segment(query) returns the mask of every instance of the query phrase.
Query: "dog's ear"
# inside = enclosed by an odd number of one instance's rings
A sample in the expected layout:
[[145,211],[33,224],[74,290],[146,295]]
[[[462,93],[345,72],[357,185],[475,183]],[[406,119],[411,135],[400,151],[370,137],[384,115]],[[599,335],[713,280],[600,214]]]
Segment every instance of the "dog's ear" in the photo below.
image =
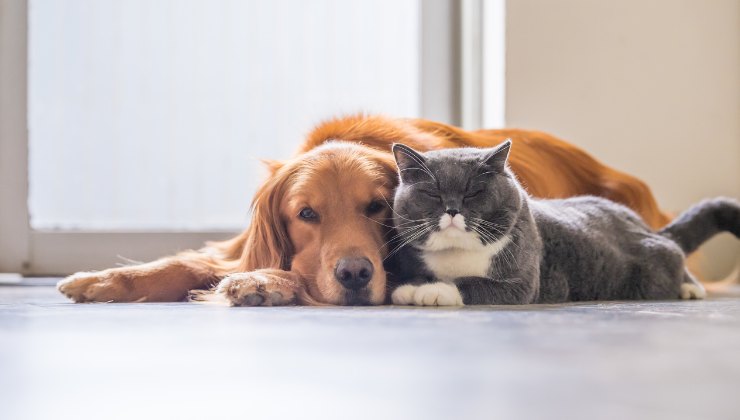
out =
[[399,175],[402,181],[407,182],[411,179],[418,176],[419,174],[428,173],[429,171],[426,165],[424,156],[410,147],[396,142],[392,147],[393,154],[398,168]]
[[252,205],[252,215],[250,225],[248,229],[242,255],[241,271],[250,271],[258,269],[271,268],[289,270],[293,252],[293,247],[280,211],[280,205],[291,179],[289,172],[285,170],[285,166],[280,164],[271,177],[266,180],[256,193]]
[[491,151],[483,158],[486,165],[490,166],[493,170],[499,172],[503,172],[509,155],[512,143],[511,139],[506,139],[503,143],[489,150]]

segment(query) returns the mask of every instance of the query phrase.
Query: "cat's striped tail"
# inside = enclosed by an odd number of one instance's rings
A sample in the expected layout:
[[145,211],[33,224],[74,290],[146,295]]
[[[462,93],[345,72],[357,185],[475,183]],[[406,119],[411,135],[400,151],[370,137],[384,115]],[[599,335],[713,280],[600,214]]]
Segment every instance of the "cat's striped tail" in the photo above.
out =
[[662,229],[658,233],[676,242],[686,254],[690,254],[706,241],[718,233],[729,232],[740,239],[740,202],[731,198],[719,197],[702,201],[694,205],[681,214],[668,225]]

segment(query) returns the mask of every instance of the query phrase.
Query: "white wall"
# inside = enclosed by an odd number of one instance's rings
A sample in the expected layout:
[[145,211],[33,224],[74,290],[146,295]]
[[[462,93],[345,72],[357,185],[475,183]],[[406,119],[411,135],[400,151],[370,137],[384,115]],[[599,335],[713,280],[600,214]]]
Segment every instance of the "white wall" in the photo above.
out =
[[[663,208],[676,212],[705,197],[720,195],[740,197],[740,0],[509,0],[507,4],[506,119],[509,126],[546,130],[581,146],[608,164],[640,177],[650,185]],[[716,278],[727,273],[740,258],[740,243],[727,234],[709,243],[705,273]]]

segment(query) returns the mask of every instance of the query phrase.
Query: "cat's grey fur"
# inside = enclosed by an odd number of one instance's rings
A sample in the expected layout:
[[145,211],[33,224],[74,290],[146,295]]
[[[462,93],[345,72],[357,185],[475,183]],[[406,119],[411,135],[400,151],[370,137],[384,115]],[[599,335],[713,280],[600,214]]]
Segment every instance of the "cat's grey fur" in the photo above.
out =
[[[691,208],[659,232],[652,231],[631,209],[602,198],[587,196],[566,199],[544,200],[530,198],[510,170],[507,163],[511,142],[507,141],[498,147],[490,149],[461,148],[420,153],[398,143],[393,149],[399,169],[400,184],[396,190],[394,204],[394,222],[400,240],[392,254],[389,269],[397,284],[438,284],[457,292],[465,304],[518,304],[594,300],[615,300],[701,298],[704,294],[703,288],[684,267],[684,257],[716,233],[727,231],[740,236],[740,205],[736,200],[721,198],[704,201]],[[441,295],[419,296],[424,287],[406,290],[407,286],[394,291],[393,302],[403,304],[457,304]],[[475,258],[488,258],[482,266]],[[453,225],[443,230],[448,221]]]

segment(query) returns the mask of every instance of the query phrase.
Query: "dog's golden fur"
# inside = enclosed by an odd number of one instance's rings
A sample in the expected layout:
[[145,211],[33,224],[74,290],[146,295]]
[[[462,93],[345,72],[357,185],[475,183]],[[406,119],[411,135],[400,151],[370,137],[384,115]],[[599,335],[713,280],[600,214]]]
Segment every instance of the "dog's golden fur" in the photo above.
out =
[[[198,293],[198,299],[224,301],[235,305],[330,304],[354,303],[353,298],[334,278],[334,268],[342,257],[366,257],[376,268],[364,295],[365,303],[379,304],[384,301],[386,277],[381,265],[387,249],[389,210],[387,206],[376,213],[367,213],[370,203],[389,201],[396,182],[396,168],[389,150],[392,143],[402,142],[420,150],[470,146],[491,147],[510,137],[514,143],[509,163],[531,194],[539,197],[554,198],[588,194],[602,196],[632,207],[653,229],[665,225],[671,218],[659,209],[650,189],[640,180],[606,166],[575,146],[542,132],[522,130],[490,130],[468,131],[432,121],[396,119],[362,115],[331,120],[316,127],[301,146],[296,157],[284,162],[268,162],[271,174],[258,190],[253,200],[251,224],[243,233],[227,241],[208,243],[203,249],[183,253],[146,264],[111,269],[93,273],[77,273],[60,282],[58,289],[76,302],[105,301],[125,302],[140,301],[175,301],[184,299],[192,289],[204,289],[218,283],[215,291]],[[306,222],[297,215],[308,206],[320,216],[317,222]]]

